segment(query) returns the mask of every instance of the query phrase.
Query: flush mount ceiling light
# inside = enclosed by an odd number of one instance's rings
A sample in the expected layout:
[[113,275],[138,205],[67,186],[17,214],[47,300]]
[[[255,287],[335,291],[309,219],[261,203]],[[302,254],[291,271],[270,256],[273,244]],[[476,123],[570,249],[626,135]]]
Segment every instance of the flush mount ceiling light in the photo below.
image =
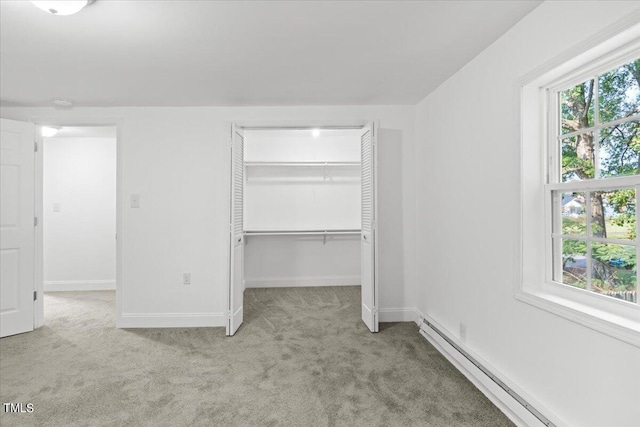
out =
[[57,127],[44,126],[41,128],[41,132],[42,136],[46,138],[55,136],[61,128]]
[[319,137],[320,133],[320,130],[318,129],[312,129],[312,136],[315,138]]
[[95,0],[45,0],[41,1],[31,1],[35,6],[49,13],[56,15],[71,15],[78,12],[88,5],[94,2]]
[[73,106],[73,104],[70,100],[58,98],[53,100],[53,104],[58,107],[60,107],[69,108]]

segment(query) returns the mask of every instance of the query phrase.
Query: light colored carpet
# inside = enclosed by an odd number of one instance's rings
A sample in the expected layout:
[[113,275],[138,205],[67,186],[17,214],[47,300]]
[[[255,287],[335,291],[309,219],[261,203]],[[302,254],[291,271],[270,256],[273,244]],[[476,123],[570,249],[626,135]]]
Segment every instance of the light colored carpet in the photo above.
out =
[[414,323],[385,323],[378,334],[371,334],[360,321],[359,287],[251,289],[245,292],[245,323],[233,338],[225,337],[223,328],[159,329],[139,329],[119,330],[114,328],[115,292],[51,293],[45,294],[46,326],[34,332],[0,339],[0,397],[3,402],[33,403],[35,410],[30,414],[0,413],[0,425],[5,426],[37,425],[42,426],[183,426],[503,426],[513,424],[422,337]]

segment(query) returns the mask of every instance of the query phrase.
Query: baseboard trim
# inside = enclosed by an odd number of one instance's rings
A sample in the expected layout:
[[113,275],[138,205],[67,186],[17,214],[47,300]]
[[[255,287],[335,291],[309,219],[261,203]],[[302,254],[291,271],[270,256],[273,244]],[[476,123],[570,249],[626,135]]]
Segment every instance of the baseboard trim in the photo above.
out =
[[380,308],[378,312],[379,314],[379,322],[417,322],[416,308]]
[[522,427],[539,426],[544,426],[544,424],[510,395],[493,381],[482,371],[459,352],[435,331],[423,323],[423,318],[433,325],[442,333],[479,363],[494,376],[525,400],[554,424],[559,427],[568,425],[560,420],[546,408],[526,393],[505,375],[473,352],[467,345],[461,342],[452,334],[432,319],[416,309],[421,335],[428,341],[442,354],[515,424]]
[[361,281],[360,276],[310,276],[306,277],[280,277],[258,278],[245,278],[244,284],[246,288],[266,288],[289,287],[302,287],[325,286],[353,286],[360,285]]
[[131,313],[123,313],[117,323],[117,328],[174,328],[197,327],[226,327],[226,317],[224,313],[147,313],[143,314]]
[[116,280],[80,280],[78,281],[44,281],[44,291],[47,292],[76,291],[87,291],[110,290],[116,290]]

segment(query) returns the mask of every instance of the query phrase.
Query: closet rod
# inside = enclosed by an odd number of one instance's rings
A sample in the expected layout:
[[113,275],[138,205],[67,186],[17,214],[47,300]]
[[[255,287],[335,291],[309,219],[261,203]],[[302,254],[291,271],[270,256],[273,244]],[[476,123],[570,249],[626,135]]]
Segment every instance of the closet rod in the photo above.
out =
[[267,235],[330,235],[351,235],[360,234],[361,230],[352,229],[350,230],[302,230],[288,231],[284,230],[280,231],[245,231],[244,234],[248,236]]
[[363,129],[365,125],[347,125],[345,126],[240,126],[244,130],[312,130],[316,129],[321,130],[359,130]]

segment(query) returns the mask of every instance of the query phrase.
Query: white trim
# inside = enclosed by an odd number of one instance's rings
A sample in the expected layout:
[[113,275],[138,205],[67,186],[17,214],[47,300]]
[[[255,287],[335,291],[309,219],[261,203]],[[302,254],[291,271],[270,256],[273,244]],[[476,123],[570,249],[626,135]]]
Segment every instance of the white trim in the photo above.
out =
[[413,307],[409,308],[405,307],[406,308],[379,308],[378,312],[379,314],[379,322],[414,322],[418,323],[418,315],[417,308]]
[[274,277],[252,278],[245,278],[244,282],[245,288],[268,288],[291,287],[304,287],[327,286],[358,286],[362,283],[359,275],[357,276],[309,276],[287,277]]
[[[586,235],[577,235],[557,233],[552,233],[551,237],[555,239],[567,239],[583,241],[590,241],[600,243],[608,243],[620,245],[637,246],[636,240],[630,240],[614,239],[595,237],[590,236]],[[590,216],[586,215],[587,225],[590,226]],[[589,194],[586,199],[589,200]]]
[[629,175],[629,176],[605,178],[594,180],[574,181],[560,182],[548,184],[545,185],[545,191],[563,191],[567,192],[576,191],[590,191],[622,189],[637,185],[639,179],[637,175]]
[[35,133],[34,138],[38,148],[37,152],[35,153],[34,164],[35,169],[34,174],[34,207],[35,211],[34,214],[38,219],[38,225],[35,229],[34,262],[34,289],[38,296],[34,306],[34,329],[41,328],[44,324],[44,305],[42,295],[45,290],[43,283],[44,279],[43,246],[43,238],[44,212],[43,205],[44,201],[43,194],[43,159],[44,145],[40,125],[34,125],[34,129]]
[[47,292],[72,291],[87,291],[110,290],[116,290],[116,280],[77,280],[75,281],[44,281],[44,291]]
[[[554,132],[555,134],[550,140],[556,139],[558,142],[569,138],[587,133],[594,133],[599,130],[616,126],[623,123],[636,121],[640,120],[640,114],[636,114],[631,116],[621,118],[607,122],[596,121],[593,126],[562,134],[558,132]],[[598,94],[598,80],[595,75],[594,80],[594,94]],[[599,96],[594,96],[594,111],[598,111],[598,105]],[[607,72],[599,72],[598,76],[605,74]],[[557,95],[561,92],[549,92]],[[572,89],[570,87],[564,90]],[[597,118],[594,114],[594,120]],[[597,116],[598,120],[599,116]]]
[[[518,86],[523,86],[531,84],[545,75],[550,75],[543,84],[548,85],[553,84],[558,87],[570,85],[573,81],[560,80],[561,76],[566,76],[576,69],[570,62],[577,61],[587,63],[604,55],[621,46],[626,46],[620,54],[624,55],[633,43],[638,40],[633,32],[634,27],[638,27],[640,20],[640,10],[626,16],[611,26],[567,50],[563,54],[559,55],[528,73],[518,80]],[[574,81],[579,84],[582,76],[575,76]],[[585,70],[585,75],[591,75],[593,70]]]
[[123,313],[118,326],[120,328],[166,328],[207,327],[225,327],[228,319],[224,313]]
[[[579,324],[593,330],[640,348],[640,320],[629,317],[617,316],[605,310],[596,308],[593,304],[585,304],[572,299],[565,298],[547,293],[536,293],[520,291],[515,294],[515,298],[520,301],[544,310],[548,312]],[[574,289],[577,291],[588,292],[580,289]],[[565,291],[574,291],[571,287]],[[566,287],[561,284],[557,287]],[[612,302],[624,302],[613,300]]]
[[[420,334],[426,339],[443,355],[495,405],[513,422],[519,426],[540,426],[544,424],[501,388],[484,373],[473,364],[432,329],[420,322]],[[438,328],[444,335],[472,357],[512,390],[557,426],[560,427],[568,425],[561,420],[524,391],[511,379],[479,356],[465,344],[435,321],[416,309],[417,314],[419,319],[425,319]]]

